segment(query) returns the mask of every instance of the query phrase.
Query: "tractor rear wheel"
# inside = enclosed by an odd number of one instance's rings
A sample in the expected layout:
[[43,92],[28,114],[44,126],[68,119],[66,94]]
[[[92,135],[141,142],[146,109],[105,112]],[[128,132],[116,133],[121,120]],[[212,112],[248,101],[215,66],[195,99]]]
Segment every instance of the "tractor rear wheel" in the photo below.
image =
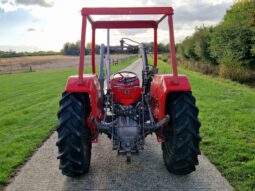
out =
[[162,143],[163,156],[164,162],[167,168],[171,173],[179,175],[183,175],[188,174],[195,170],[195,165],[198,165],[198,155],[200,154],[199,143],[201,141],[201,137],[199,135],[199,129],[201,125],[198,119],[198,114],[199,110],[195,105],[195,99],[190,92],[177,92],[171,94],[167,97],[166,112],[168,114],[171,116],[168,126],[164,130],[163,134],[165,138],[165,142]]
[[91,139],[89,127],[87,125],[86,120],[90,112],[89,96],[85,94],[64,92],[61,99],[60,104],[60,108],[58,114],[58,121],[59,121],[57,129],[58,135],[58,139],[57,144],[59,153],[58,158],[60,162],[59,168],[62,170],[62,174],[67,176],[74,177],[87,173],[89,169],[91,156]]

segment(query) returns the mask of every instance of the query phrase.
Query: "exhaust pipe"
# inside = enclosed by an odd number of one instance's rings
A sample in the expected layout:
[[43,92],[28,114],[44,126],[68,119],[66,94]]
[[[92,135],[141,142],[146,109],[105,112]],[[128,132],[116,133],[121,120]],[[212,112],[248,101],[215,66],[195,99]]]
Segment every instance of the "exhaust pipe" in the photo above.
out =
[[109,90],[110,74],[110,31],[111,30],[107,29],[107,52],[106,67],[106,82],[107,90]]
[[99,77],[100,89],[102,101],[102,105],[104,101],[104,56],[105,48],[104,44],[101,44],[100,49],[100,72]]

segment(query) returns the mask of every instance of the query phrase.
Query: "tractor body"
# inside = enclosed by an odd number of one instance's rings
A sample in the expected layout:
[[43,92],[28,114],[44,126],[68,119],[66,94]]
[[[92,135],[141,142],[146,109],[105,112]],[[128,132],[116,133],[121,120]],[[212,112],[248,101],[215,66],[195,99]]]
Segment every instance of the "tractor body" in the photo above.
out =
[[[198,114],[198,110],[195,105],[195,100],[191,93],[191,88],[188,79],[185,75],[178,75],[176,62],[174,41],[173,22],[172,18],[173,10],[171,7],[149,7],[145,8],[82,8],[82,14],[83,18],[82,25],[79,72],[78,76],[69,76],[65,91],[60,102],[60,109],[58,115],[59,120],[58,131],[59,139],[57,143],[59,150],[60,168],[63,174],[70,176],[74,176],[86,173],[90,167],[91,147],[91,143],[98,143],[98,136],[102,133],[106,134],[112,141],[112,147],[120,154],[124,154],[127,158],[127,162],[130,162],[132,153],[137,153],[142,150],[145,143],[146,136],[155,132],[158,141],[162,144],[163,156],[167,169],[171,172],[177,174],[187,174],[195,170],[195,165],[198,165],[197,155],[200,154],[199,147],[200,138],[199,133],[200,123],[197,118]],[[124,29],[126,28],[152,28],[154,32],[154,63],[151,69],[149,65],[146,52],[146,48],[144,44],[139,44],[139,48],[142,59],[142,69],[139,81],[139,76],[131,71],[121,71],[116,73],[110,78],[110,67],[106,67],[108,75],[106,80],[107,86],[105,90],[96,73],[95,60],[95,37],[96,29]],[[170,54],[173,74],[158,74],[157,61],[157,32],[158,24],[167,17],[169,26]],[[94,21],[92,15],[161,15],[160,19],[156,20],[116,21]],[[84,55],[87,19],[91,23],[92,29],[92,74],[84,74]]]

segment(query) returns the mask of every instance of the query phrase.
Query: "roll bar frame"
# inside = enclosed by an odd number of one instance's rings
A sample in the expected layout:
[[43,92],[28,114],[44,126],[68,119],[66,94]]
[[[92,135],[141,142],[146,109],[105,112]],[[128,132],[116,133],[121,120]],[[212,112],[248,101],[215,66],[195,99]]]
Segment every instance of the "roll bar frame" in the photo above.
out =
[[[133,29],[142,28],[150,28],[154,29],[154,62],[153,67],[157,68],[157,49],[158,51],[157,42],[157,33],[158,25],[168,16],[169,34],[170,43],[169,46],[169,54],[171,58],[172,68],[173,73],[174,81],[177,82],[178,74],[177,70],[176,55],[174,37],[173,20],[172,16],[174,12],[172,7],[126,7],[124,8],[116,7],[114,8],[84,8],[81,10],[82,18],[82,27],[81,38],[80,51],[79,74],[79,82],[82,83],[84,70],[84,58],[86,39],[86,32],[87,20],[89,21],[92,27],[92,45],[91,49],[92,74],[96,74],[95,61],[95,47],[96,29],[125,29],[129,28]],[[93,20],[92,15],[164,15],[158,20],[135,20],[111,21],[113,20],[95,21]]]

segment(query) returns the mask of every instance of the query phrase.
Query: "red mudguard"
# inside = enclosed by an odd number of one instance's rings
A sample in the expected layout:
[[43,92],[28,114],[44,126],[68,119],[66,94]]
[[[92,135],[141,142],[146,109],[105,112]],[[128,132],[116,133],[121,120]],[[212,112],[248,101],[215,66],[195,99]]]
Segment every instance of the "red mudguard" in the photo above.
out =
[[[68,79],[66,86],[66,92],[71,92],[88,93],[90,99],[91,109],[91,113],[87,121],[89,126],[91,130],[91,133],[94,134],[96,133],[96,128],[94,124],[94,123],[91,122],[91,117],[93,117],[96,119],[102,119],[102,106],[101,101],[100,86],[99,81],[97,76],[93,74],[84,74],[83,77],[82,84],[79,80],[78,76],[70,76]],[[98,140],[96,139],[93,141],[95,142]]]
[[[162,120],[165,116],[165,110],[166,98],[168,94],[172,92],[183,91],[191,91],[191,87],[187,77],[184,75],[178,75],[178,81],[174,83],[173,75],[171,74],[156,74],[153,79],[153,80],[151,84],[151,107],[153,115],[156,121]],[[158,136],[158,140],[161,141],[159,137]]]

